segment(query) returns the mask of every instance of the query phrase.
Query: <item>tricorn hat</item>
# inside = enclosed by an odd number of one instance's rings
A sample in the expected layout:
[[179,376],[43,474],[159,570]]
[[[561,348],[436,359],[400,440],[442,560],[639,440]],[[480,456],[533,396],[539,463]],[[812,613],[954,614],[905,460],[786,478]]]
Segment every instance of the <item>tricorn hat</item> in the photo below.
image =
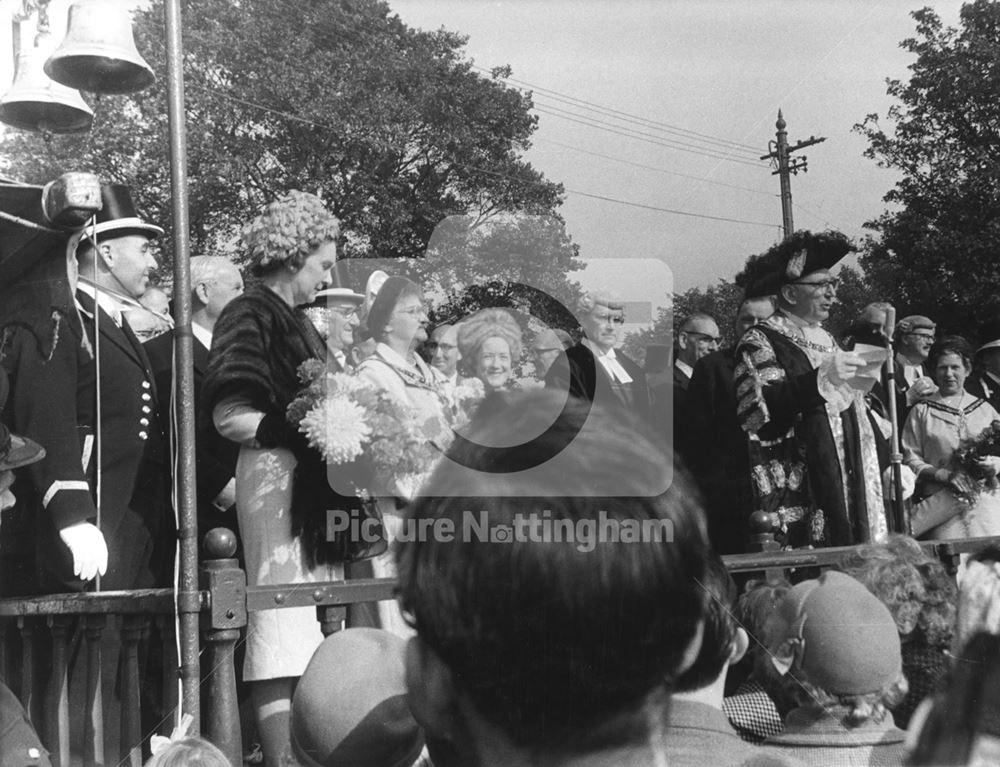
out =
[[1000,316],[996,316],[985,321],[981,329],[980,338],[982,345],[978,348],[977,353],[988,349],[1000,347]]
[[749,258],[744,269],[735,279],[736,284],[744,288],[746,299],[775,295],[783,285],[797,281],[804,276],[817,271],[831,268],[855,248],[843,233],[832,231],[816,233],[808,231],[798,231],[763,253]]
[[[45,450],[41,445],[27,438],[13,434],[9,430],[4,424],[0,421],[0,471],[8,471],[28,465],[42,459],[45,455]],[[0,410],[2,410],[7,400],[9,392],[9,381],[5,370],[0,367]]]
[[85,228],[85,236],[98,241],[133,234],[141,234],[153,239],[164,234],[164,230],[160,227],[143,221],[139,215],[127,186],[120,184],[101,184],[102,209],[96,214],[96,224]]

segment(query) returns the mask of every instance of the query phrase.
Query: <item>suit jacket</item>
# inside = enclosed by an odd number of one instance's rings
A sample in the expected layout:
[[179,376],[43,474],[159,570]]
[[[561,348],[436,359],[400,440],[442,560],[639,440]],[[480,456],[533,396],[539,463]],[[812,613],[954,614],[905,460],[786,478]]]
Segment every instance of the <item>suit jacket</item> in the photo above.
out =
[[975,372],[966,380],[965,387],[966,391],[975,396],[985,400],[997,410],[1000,412],[1000,385],[984,372]]
[[4,362],[10,374],[12,388],[5,415],[13,430],[41,443],[47,450],[46,458],[20,471],[15,494],[33,517],[41,591],[82,589],[84,584],[73,576],[71,555],[57,535],[61,529],[83,521],[98,522],[96,501],[98,459],[101,469],[99,525],[109,546],[109,565],[101,588],[144,588],[160,583],[153,544],[171,538],[172,524],[164,506],[166,454],[159,412],[157,389],[146,354],[126,322],[120,328],[103,309],[98,309],[100,378],[100,429],[98,425],[97,364],[87,347],[95,348],[95,301],[82,291],[76,295],[86,340],[72,322],[63,323],[64,331],[50,359],[44,359],[30,334],[17,332]]
[[753,497],[751,488],[748,438],[738,421],[735,376],[735,347],[707,354],[695,364],[687,394],[685,423],[687,449],[685,457],[704,497],[709,525],[709,534],[712,545],[719,554],[745,553],[749,536],[748,521],[753,509]]
[[[626,408],[624,401],[615,393],[611,379],[589,348],[581,343],[569,348],[564,358],[560,357],[545,376],[545,387],[568,392],[573,396],[614,408]],[[649,394],[644,371],[636,363],[617,350],[616,359],[632,379],[633,404],[630,410],[640,422],[648,422],[651,411]]]
[[[201,413],[201,391],[208,364],[209,351],[196,336],[193,340],[193,387],[196,416],[196,491],[198,514],[199,540],[211,528],[223,526],[237,533],[237,520],[233,512],[216,509],[213,502],[234,476],[240,446],[223,438],[217,433],[211,420],[211,413]],[[172,405],[171,399],[174,352],[174,334],[170,332],[157,336],[144,344],[159,391],[163,393],[163,398]]]

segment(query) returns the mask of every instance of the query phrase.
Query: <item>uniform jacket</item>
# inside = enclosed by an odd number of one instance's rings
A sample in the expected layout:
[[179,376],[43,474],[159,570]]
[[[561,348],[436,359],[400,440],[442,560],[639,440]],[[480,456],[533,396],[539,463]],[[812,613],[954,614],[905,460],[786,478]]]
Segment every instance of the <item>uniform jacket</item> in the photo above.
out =
[[965,389],[971,394],[987,401],[996,410],[1000,413],[1000,384],[984,372],[974,372],[967,380],[965,384]]
[[[154,543],[172,537],[172,520],[168,521],[164,505],[166,457],[164,437],[159,419],[157,390],[145,351],[125,322],[122,328],[102,309],[98,309],[99,340],[95,343],[95,302],[88,294],[76,294],[87,342],[72,323],[63,323],[63,333],[49,360],[43,359],[30,334],[18,332],[4,361],[10,373],[12,388],[6,415],[12,428],[45,446],[46,458],[22,470],[15,493],[20,503],[28,505],[36,526],[37,564],[56,580],[41,587],[79,589],[84,585],[73,577],[71,555],[58,537],[58,530],[82,521],[97,522],[96,489],[98,459],[102,468],[100,526],[109,547],[109,569],[101,584],[104,589],[150,587],[157,580],[149,566]],[[100,349],[100,430],[97,426],[97,363],[87,347]]]

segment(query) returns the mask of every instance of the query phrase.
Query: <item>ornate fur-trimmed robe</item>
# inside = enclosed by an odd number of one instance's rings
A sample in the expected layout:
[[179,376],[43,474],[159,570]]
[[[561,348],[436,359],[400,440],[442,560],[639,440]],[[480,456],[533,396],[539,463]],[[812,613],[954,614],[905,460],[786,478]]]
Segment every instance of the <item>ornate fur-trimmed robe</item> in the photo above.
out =
[[756,509],[772,513],[785,537],[787,546],[825,546],[850,545],[886,537],[887,521],[880,466],[888,461],[884,427],[865,405],[863,394],[846,385],[834,386],[827,375],[837,348],[832,336],[818,328],[810,328],[810,341],[796,323],[780,312],[764,323],[749,330],[740,340],[736,355],[736,378],[739,422],[749,436],[751,481]]

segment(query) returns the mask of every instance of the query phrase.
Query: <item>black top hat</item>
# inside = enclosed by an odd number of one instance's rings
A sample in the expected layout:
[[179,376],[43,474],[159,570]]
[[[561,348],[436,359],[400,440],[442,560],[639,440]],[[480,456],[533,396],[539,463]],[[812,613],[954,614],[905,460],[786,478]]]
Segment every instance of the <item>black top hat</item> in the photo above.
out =
[[[24,437],[12,434],[4,424],[0,422],[0,471],[7,471],[31,464],[45,456],[45,449],[37,443]],[[0,367],[0,411],[5,406],[9,392],[9,381],[5,370]]]
[[846,236],[841,233],[833,231],[818,233],[799,231],[790,236],[761,255],[749,257],[744,269],[736,278],[736,284],[744,288],[746,299],[775,295],[782,285],[792,283],[813,272],[830,268],[855,249]]
[[141,220],[127,186],[120,184],[101,184],[102,208],[96,215],[96,225],[86,227],[85,234],[88,238],[98,241],[133,234],[141,234],[153,239],[164,234],[164,229]]

